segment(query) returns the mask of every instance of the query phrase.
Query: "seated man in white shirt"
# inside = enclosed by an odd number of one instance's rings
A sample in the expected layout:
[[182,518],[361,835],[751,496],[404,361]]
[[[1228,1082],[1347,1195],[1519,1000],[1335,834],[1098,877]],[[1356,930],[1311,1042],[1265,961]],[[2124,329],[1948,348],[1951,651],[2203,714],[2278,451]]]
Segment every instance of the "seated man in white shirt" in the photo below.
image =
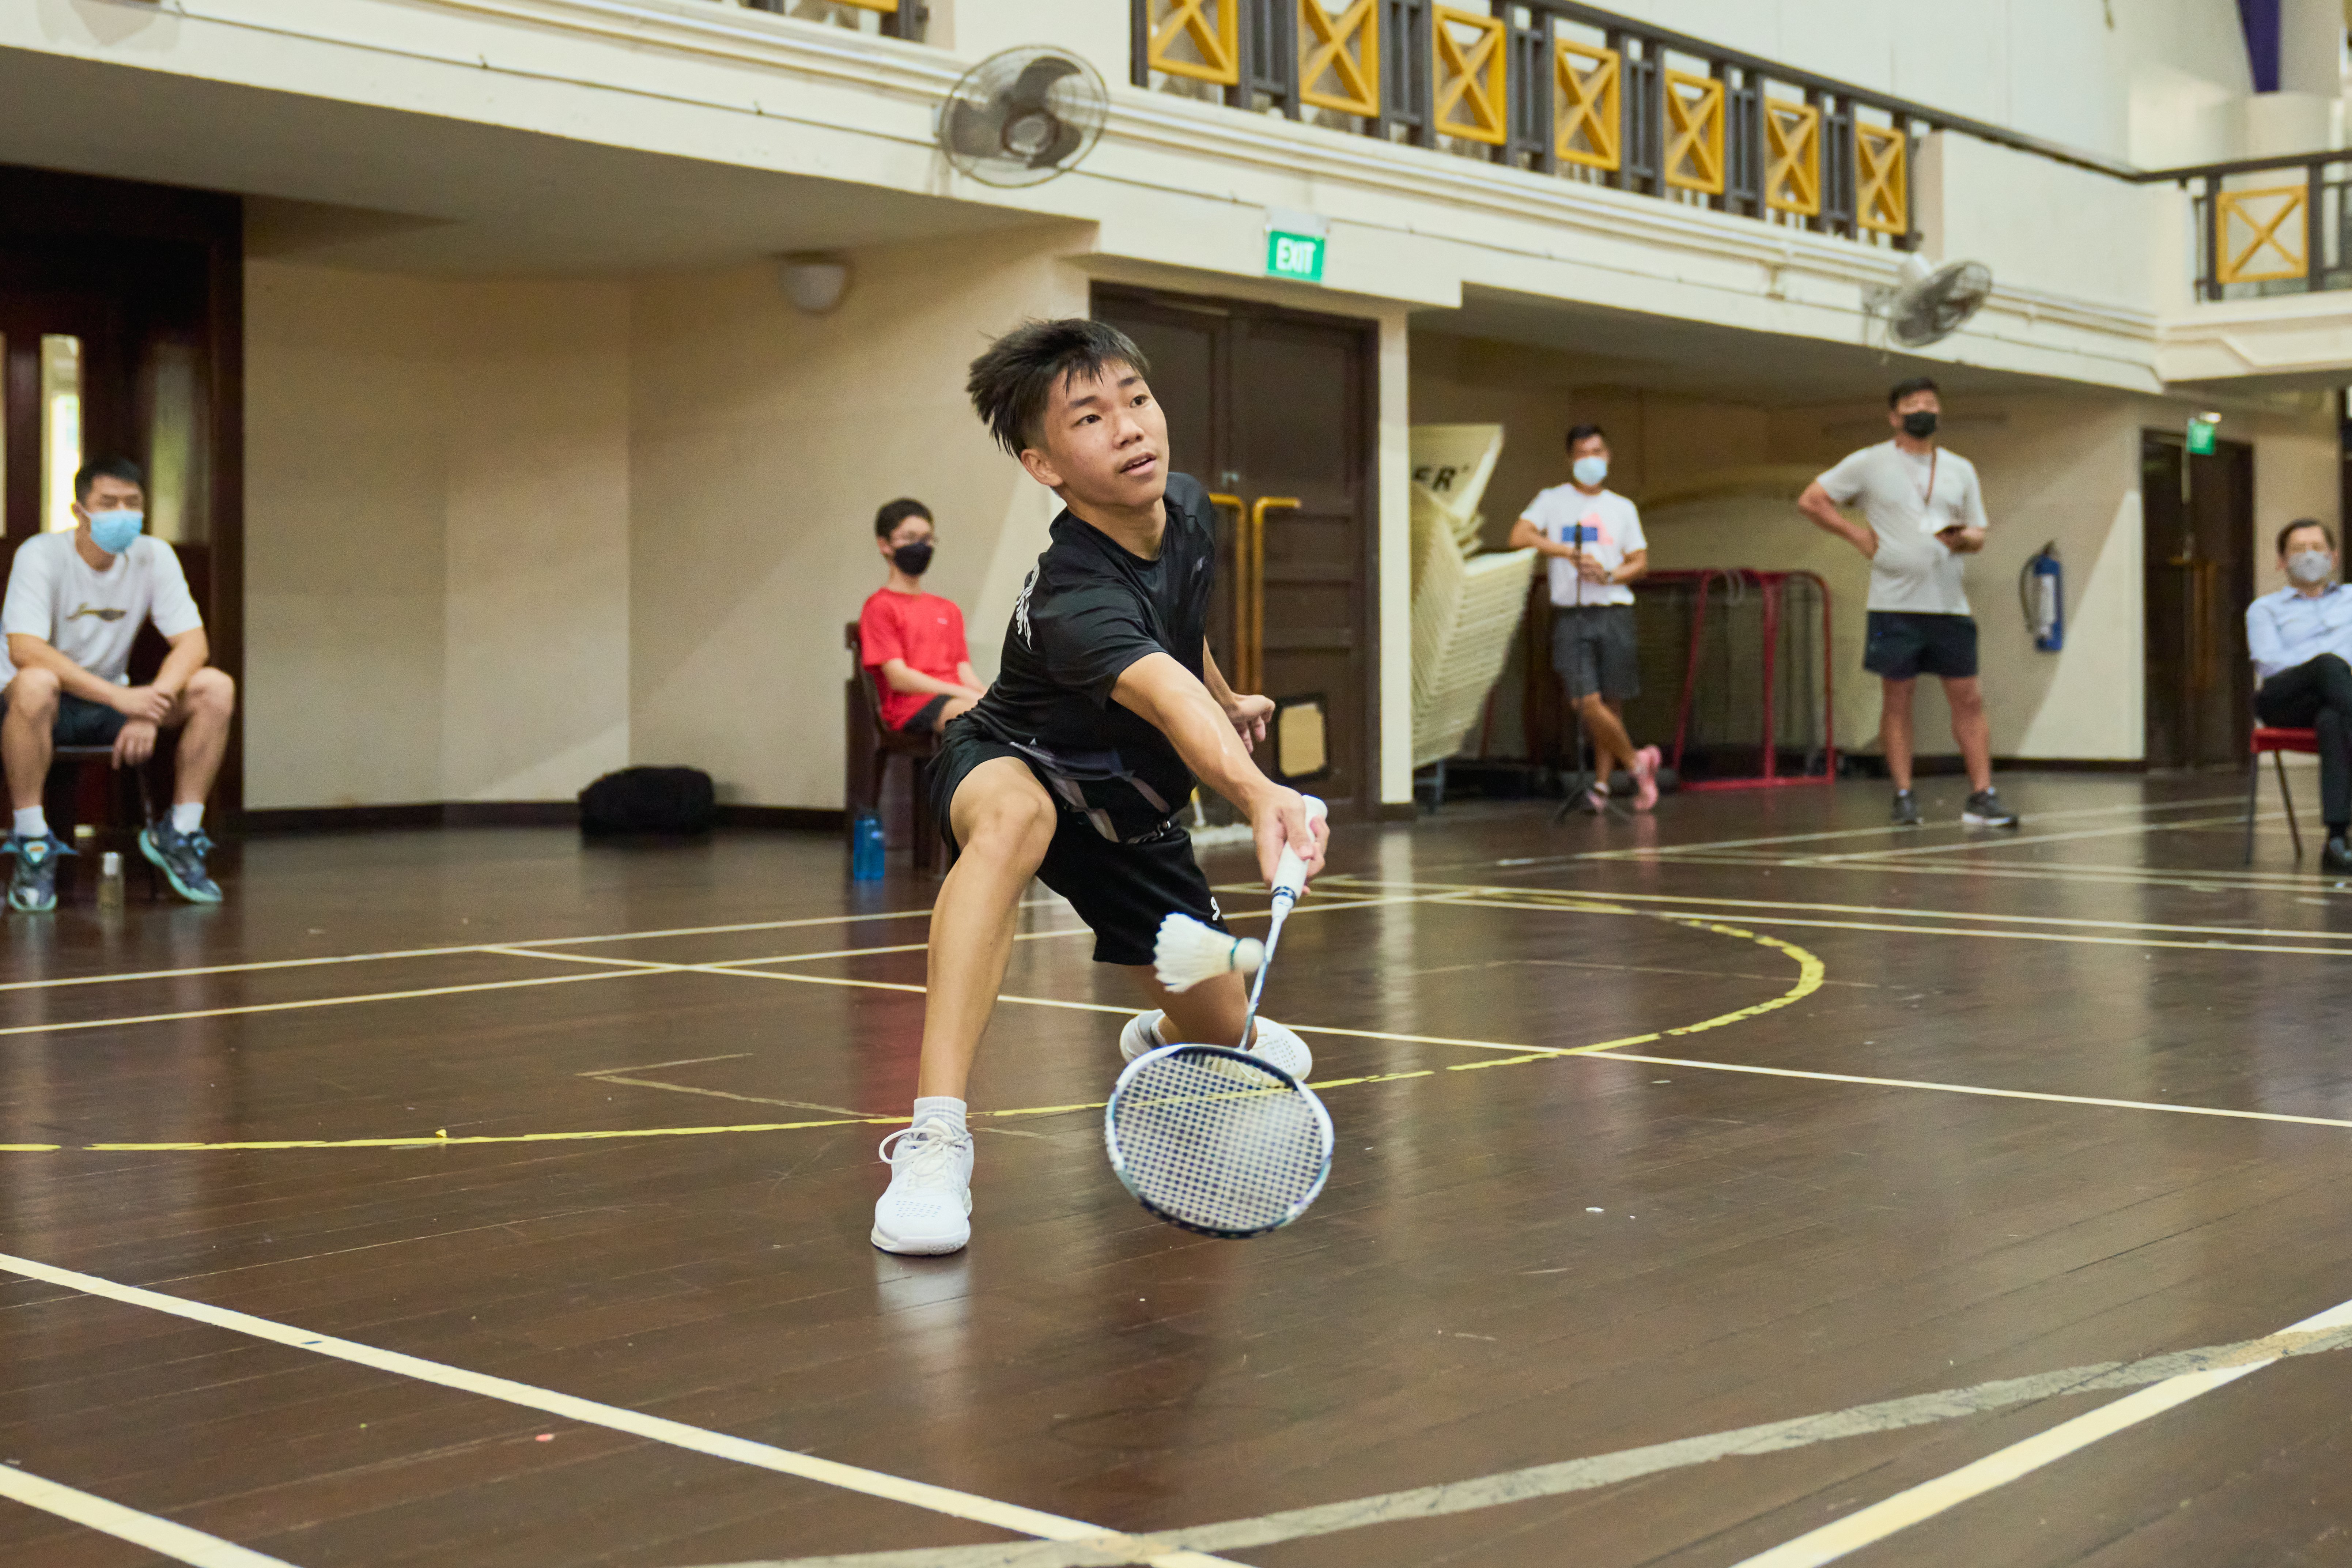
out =
[[2265,725],[2315,730],[2318,741],[2323,816],[2328,837],[2321,858],[2324,869],[2337,873],[2352,871],[2352,847],[2347,847],[2347,831],[2352,831],[2352,587],[2333,582],[2336,561],[2336,541],[2326,524],[2308,519],[2290,522],[2277,536],[2279,561],[2290,585],[2254,599],[2246,613],[2249,652],[2260,684],[2254,700],[2255,716]]
[[[201,830],[204,804],[224,759],[236,694],[232,678],[210,666],[207,637],[177,558],[167,542],[143,535],[143,476],[135,463],[102,458],[84,467],[75,479],[75,529],[26,540],[14,556],[0,618],[7,647],[0,663],[0,742],[14,813],[13,831],[0,849],[16,859],[7,896],[11,909],[37,912],[55,909],[58,857],[73,852],[50,834],[41,802],[55,745],[111,745],[117,767],[142,765],[152,755],[160,729],[181,729],[171,814],[142,829],[138,846],[184,899],[217,903],[223,895],[204,865],[210,843]],[[151,683],[128,685],[130,656],[141,625],[152,619],[171,649]]]

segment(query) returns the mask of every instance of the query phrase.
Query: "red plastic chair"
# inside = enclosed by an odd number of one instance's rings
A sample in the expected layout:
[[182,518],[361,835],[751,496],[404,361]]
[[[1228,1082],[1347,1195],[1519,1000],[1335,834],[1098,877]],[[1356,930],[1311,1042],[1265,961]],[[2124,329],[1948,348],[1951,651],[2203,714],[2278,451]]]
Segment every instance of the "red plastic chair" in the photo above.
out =
[[2252,737],[2246,816],[2244,865],[2252,865],[2260,757],[2266,752],[2273,754],[2282,797],[2298,861],[2304,850],[2284,763],[2284,753],[2317,754],[2318,748],[2315,730],[2256,725]]

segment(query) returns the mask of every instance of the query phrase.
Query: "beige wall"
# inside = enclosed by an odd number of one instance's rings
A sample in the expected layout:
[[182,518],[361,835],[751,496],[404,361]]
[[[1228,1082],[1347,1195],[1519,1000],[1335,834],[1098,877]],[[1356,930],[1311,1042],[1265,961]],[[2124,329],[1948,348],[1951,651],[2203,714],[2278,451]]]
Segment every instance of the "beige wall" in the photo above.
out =
[[254,262],[247,269],[247,804],[257,808],[469,799],[562,798],[627,758],[626,287],[615,284],[438,282]]
[[[1978,464],[1994,531],[1967,574],[1998,754],[2026,758],[2134,760],[2144,755],[2141,501],[2137,468],[2143,428],[2179,429],[2194,403],[2100,392],[2023,390],[1949,399],[1946,443]],[[1774,410],[1582,381],[1596,373],[1567,356],[1517,346],[1423,336],[1414,340],[1411,417],[1416,422],[1503,421],[1507,442],[1483,503],[1493,544],[1535,490],[1565,479],[1559,436],[1570,423],[1591,419],[1610,429],[1613,486],[1639,499],[1666,497],[1714,477],[1742,476],[1745,493],[1643,508],[1654,565],[1813,569],[1828,581],[1836,608],[1832,648],[1841,748],[1876,749],[1878,685],[1859,668],[1868,566],[1854,551],[1806,524],[1790,502],[1807,479],[1851,449],[1885,438],[1883,403],[1868,397],[1836,406]],[[2255,553],[2261,591],[2280,584],[2270,540],[2280,522],[2303,515],[2337,522],[2336,431],[2317,398],[2231,410],[2222,434],[2255,446]],[[2026,558],[2055,542],[2066,574],[2066,647],[2054,656],[2032,648],[2014,588]],[[1948,715],[1935,682],[1921,682],[1916,716],[1922,753],[1948,752]],[[1517,663],[1502,681],[1494,741],[1498,752],[1518,748]]]
[[630,466],[633,505],[631,725],[638,761],[700,765],[715,774],[724,801],[837,808],[841,796],[842,627],[883,577],[870,542],[874,509],[899,494],[921,498],[936,513],[941,546],[929,585],[963,605],[978,669],[992,676],[1013,599],[1045,541],[1054,499],[992,446],[963,396],[965,367],[992,334],[1026,317],[1086,312],[1086,278],[1056,258],[1074,237],[1063,228],[853,253],[853,281],[841,307],[821,318],[794,312],[770,266],[642,280],[633,311]]

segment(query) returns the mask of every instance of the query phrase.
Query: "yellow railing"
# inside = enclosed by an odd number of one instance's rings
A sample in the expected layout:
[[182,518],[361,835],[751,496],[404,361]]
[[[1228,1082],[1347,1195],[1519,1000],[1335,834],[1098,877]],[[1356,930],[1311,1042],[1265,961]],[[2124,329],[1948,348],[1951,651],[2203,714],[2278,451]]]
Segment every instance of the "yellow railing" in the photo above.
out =
[[1433,127],[1438,133],[1499,146],[1507,141],[1505,26],[1501,18],[1436,5],[1433,10]]
[[2214,205],[2216,281],[2223,285],[2305,278],[2310,272],[2305,209],[2309,191],[2306,185],[2220,192]]
[[1328,8],[1325,0],[1298,0],[1300,28],[1299,94],[1302,103],[1349,114],[1374,118],[1381,113],[1378,0],[1341,0],[1338,11]]
[[1622,159],[1621,132],[1622,57],[1618,51],[1562,38],[1555,47],[1555,157],[1563,162],[1602,170],[1617,170]]
[[1150,68],[1170,75],[1231,86],[1239,82],[1241,0],[1149,0],[1150,32],[1146,47]]
[[1667,145],[1662,164],[1666,185],[1719,195],[1725,191],[1725,90],[1721,80],[1668,69],[1664,73]]
[[1895,236],[1907,234],[1909,224],[1906,157],[1908,138],[1903,130],[1858,122],[1853,126],[1857,174],[1855,221],[1862,229]]
[[1767,99],[1763,104],[1766,142],[1766,167],[1763,184],[1767,206],[1774,210],[1809,216],[1821,213],[1821,111],[1816,106]]

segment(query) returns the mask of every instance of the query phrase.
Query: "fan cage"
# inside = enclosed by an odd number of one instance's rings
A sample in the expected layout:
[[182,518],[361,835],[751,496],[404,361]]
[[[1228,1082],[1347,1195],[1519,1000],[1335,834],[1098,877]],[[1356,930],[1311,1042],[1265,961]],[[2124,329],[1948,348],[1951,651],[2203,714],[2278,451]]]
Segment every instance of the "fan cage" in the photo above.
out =
[[[1827,583],[1812,572],[1719,568],[1654,571],[1635,585],[1635,619],[1641,667],[1648,677],[1642,695],[1626,703],[1627,728],[1635,735],[1673,737],[1666,756],[1686,789],[1742,789],[1829,783],[1835,777],[1830,596]],[[1660,677],[1679,670],[1679,681]]]

